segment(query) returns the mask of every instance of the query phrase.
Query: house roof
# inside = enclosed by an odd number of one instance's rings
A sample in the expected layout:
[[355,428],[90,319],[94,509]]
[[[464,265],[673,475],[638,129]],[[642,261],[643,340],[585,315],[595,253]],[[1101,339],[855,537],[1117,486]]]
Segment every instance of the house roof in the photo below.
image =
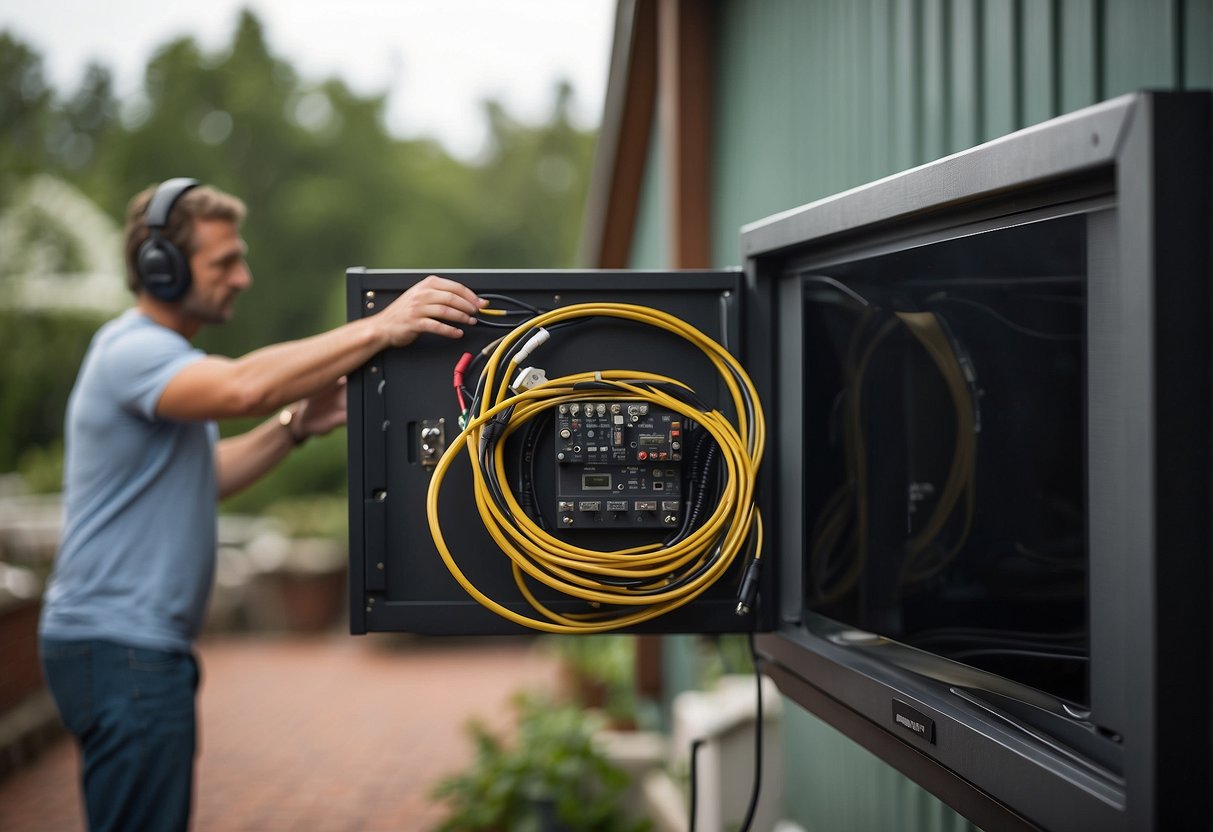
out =
[[48,174],[36,174],[18,185],[0,215],[0,250],[6,253],[0,265],[0,307],[28,310],[85,312],[108,316],[130,305],[130,296],[125,284],[122,255],[122,233],[117,224],[75,186]]

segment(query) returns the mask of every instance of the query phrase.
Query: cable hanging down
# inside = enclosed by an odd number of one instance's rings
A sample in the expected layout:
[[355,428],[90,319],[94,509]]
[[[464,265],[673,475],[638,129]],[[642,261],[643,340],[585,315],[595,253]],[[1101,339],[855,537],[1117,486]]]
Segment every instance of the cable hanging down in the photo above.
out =
[[[538,313],[497,340],[476,359],[487,358],[473,393],[462,386],[470,361],[461,359],[455,379],[465,429],[447,448],[434,469],[427,496],[427,518],[435,546],[452,576],[480,604],[511,622],[537,630],[564,634],[605,632],[638,625],[686,605],[707,591],[741,558],[747,560],[738,599],[738,615],[748,614],[755,601],[762,544],[762,521],[755,502],[756,477],[765,443],[765,422],[759,398],[745,370],[719,343],[675,316],[648,307],[618,303],[584,303]],[[506,439],[517,430],[547,416],[562,404],[602,401],[646,402],[672,411],[705,430],[717,452],[711,457],[720,468],[712,513],[695,512],[696,526],[686,523],[665,541],[607,551],[585,548],[551,534],[532,518],[512,490]],[[718,373],[732,402],[735,421],[702,402],[693,390],[677,379],[641,370],[606,369],[580,372],[548,380],[542,369],[524,364],[532,352],[541,348],[552,332],[594,317],[632,321],[666,331],[698,348]],[[486,531],[510,562],[514,583],[535,614],[524,614],[485,594],[465,574],[444,540],[438,502],[445,476],[459,454],[465,454],[472,470],[473,499]],[[560,612],[545,604],[536,593],[541,586],[586,606],[585,612]]]

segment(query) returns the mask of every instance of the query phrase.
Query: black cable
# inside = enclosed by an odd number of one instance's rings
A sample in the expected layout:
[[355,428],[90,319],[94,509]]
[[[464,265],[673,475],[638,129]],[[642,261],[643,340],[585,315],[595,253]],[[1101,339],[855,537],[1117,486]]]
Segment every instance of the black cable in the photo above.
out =
[[[548,311],[524,302],[520,300],[506,295],[491,293],[483,293],[478,296],[484,299],[500,301],[517,306],[519,309],[500,309],[496,311],[503,317],[518,317],[523,316],[529,318],[534,317]],[[478,324],[494,328],[515,329],[520,324],[493,320],[491,316],[482,316],[478,318]]]
[[501,440],[515,408],[511,405],[498,414],[491,420],[482,433],[482,445],[480,451],[480,464],[483,471],[490,495],[503,514],[508,517],[512,515],[497,477],[496,467],[492,465],[492,461],[496,444]]
[[942,302],[965,305],[982,311],[1013,331],[1032,338],[1055,341],[1079,341],[1082,337],[1080,333],[1052,333],[1030,328],[1011,320],[994,308],[986,304],[966,298],[951,296],[941,292],[927,298],[927,303],[938,303]]
[[553,418],[550,410],[529,421],[523,441],[521,453],[521,463],[518,469],[519,481],[518,491],[519,503],[525,512],[543,529],[547,528],[535,488],[535,462],[539,435],[550,426]]
[[762,677],[759,659],[756,649],[753,630],[747,634],[756,683],[755,761],[754,768],[754,777],[751,796],[745,817],[738,832],[748,832],[751,828],[757,808],[761,788],[763,745],[762,739],[764,731],[763,713]]
[[[758,655],[755,647],[753,630],[747,634],[756,683],[755,761],[753,786],[745,817],[738,832],[749,832],[755,816],[760,793],[762,770],[763,699],[762,692],[762,678]],[[700,746],[704,743],[704,739],[696,739],[691,742],[690,753],[689,790],[689,817],[688,832],[696,832],[697,783],[697,757]]]
[[718,445],[706,430],[696,429],[697,438],[690,455],[687,475],[684,480],[686,484],[683,519],[679,529],[665,541],[665,546],[670,546],[684,539],[698,527],[699,519],[706,497],[706,483],[715,481],[715,461]]
[[845,295],[863,307],[871,307],[872,305],[867,299],[853,288],[840,281],[825,275],[805,275],[804,280],[805,284],[818,283],[827,285]]
[[[478,317],[476,326],[512,330],[518,326],[518,324],[504,321],[499,321],[484,317]],[[527,313],[511,313],[509,314],[528,314]]]
[[[520,311],[530,312],[532,316],[541,314],[549,310],[542,309],[510,296],[496,293],[482,293],[478,296],[484,299],[501,301],[512,304],[520,308]],[[517,314],[511,310],[510,314]]]
[[689,796],[690,805],[689,812],[688,832],[695,832],[696,826],[697,794],[697,761],[699,748],[704,744],[704,740],[700,738],[692,741],[690,749]]

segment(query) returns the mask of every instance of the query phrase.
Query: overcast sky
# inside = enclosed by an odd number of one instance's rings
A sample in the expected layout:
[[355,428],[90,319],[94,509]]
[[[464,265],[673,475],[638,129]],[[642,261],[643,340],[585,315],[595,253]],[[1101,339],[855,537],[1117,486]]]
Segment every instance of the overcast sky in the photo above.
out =
[[174,37],[190,34],[209,52],[229,45],[241,8],[250,8],[262,22],[271,52],[289,61],[308,81],[338,75],[359,93],[389,92],[388,125],[399,136],[433,135],[459,156],[470,157],[481,147],[485,134],[480,102],[489,96],[501,100],[512,114],[525,121],[543,120],[549,112],[557,79],[569,79],[576,92],[573,115],[580,126],[596,125],[600,119],[607,74],[615,0],[204,0],[187,3],[157,0],[0,0],[0,29],[14,33],[41,53],[48,78],[60,91],[75,89],[89,61],[104,63],[114,74],[118,94],[125,97],[139,88],[143,68],[153,49]]

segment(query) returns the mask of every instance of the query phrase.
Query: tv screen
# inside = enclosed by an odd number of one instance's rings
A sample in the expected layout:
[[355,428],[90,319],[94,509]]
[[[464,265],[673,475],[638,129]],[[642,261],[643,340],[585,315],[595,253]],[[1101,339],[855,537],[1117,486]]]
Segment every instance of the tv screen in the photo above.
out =
[[864,745],[985,828],[1110,829],[1210,828],[1213,745],[1210,616],[1211,445],[1210,96],[1206,93],[1143,93],[1126,96],[748,226],[742,231],[752,307],[765,305],[774,319],[775,436],[784,464],[773,475],[779,567],[778,628],[757,640],[767,668],[787,695]]
[[1087,568],[1084,427],[1085,216],[1077,215],[1015,226],[836,265],[804,276],[804,424],[805,516],[808,520],[804,605],[823,629],[837,624],[882,635],[935,657],[979,669],[1085,709],[1088,705]]

